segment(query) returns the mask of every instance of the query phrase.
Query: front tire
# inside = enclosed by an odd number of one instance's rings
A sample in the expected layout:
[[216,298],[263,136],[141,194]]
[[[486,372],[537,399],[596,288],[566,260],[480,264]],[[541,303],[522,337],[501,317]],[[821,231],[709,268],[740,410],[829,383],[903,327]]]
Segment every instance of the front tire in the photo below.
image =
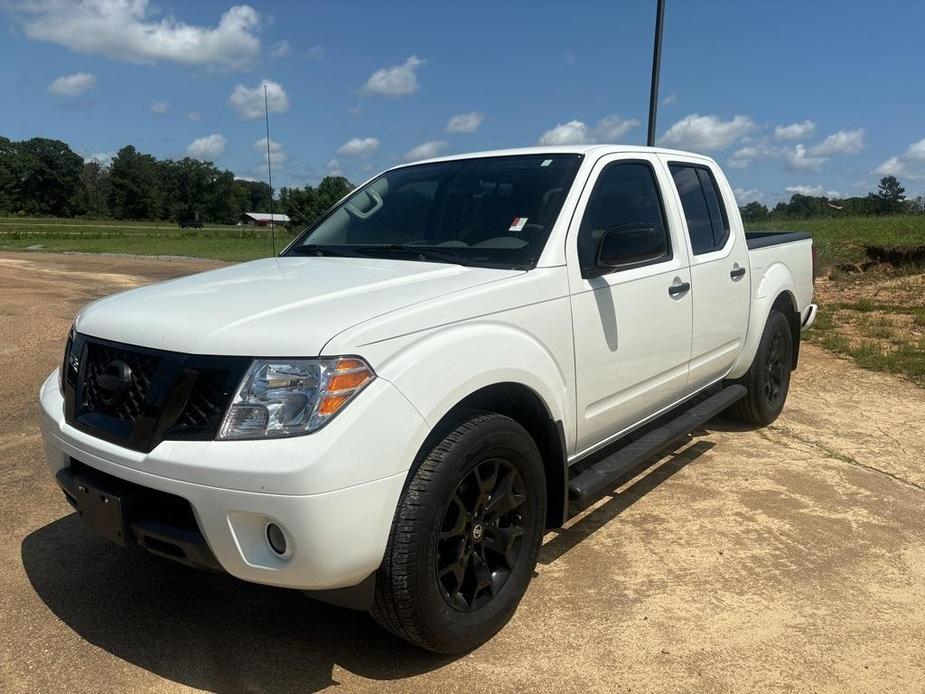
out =
[[544,470],[538,448],[526,430],[511,418],[492,413],[473,413],[453,427],[419,459],[402,494],[377,582],[375,602],[370,614],[387,630],[423,648],[440,653],[455,653],[469,650],[488,640],[508,622],[525,592],[534,569],[545,525],[546,495]]
[[730,413],[737,419],[747,424],[758,426],[767,426],[776,420],[783,408],[788,393],[792,366],[793,338],[789,321],[780,311],[772,310],[769,314],[755,357],[748,371],[739,381],[747,387],[747,394],[730,408]]

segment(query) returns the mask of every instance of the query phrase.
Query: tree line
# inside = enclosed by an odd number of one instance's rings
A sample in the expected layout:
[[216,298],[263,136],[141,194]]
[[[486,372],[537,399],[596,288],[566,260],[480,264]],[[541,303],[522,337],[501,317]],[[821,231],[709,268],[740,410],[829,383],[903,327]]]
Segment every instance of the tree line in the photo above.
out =
[[[177,222],[195,218],[206,223],[234,224],[246,212],[270,212],[271,189],[266,183],[236,178],[231,171],[218,169],[214,164],[187,157],[179,160],[163,159],[139,151],[131,145],[122,147],[108,164],[93,160],[85,160],[62,141],[39,137],[15,142],[0,135],[0,214],[11,214],[132,220],[163,220]],[[281,188],[274,211],[289,215],[294,226],[307,224],[353,188],[345,177],[325,177],[317,187]]]
[[851,216],[869,216],[899,214],[918,214],[925,213],[925,199],[921,196],[914,199],[906,199],[904,188],[895,176],[889,175],[881,178],[877,193],[872,192],[865,196],[852,197],[841,199],[831,199],[825,196],[811,196],[803,194],[793,194],[788,202],[781,201],[771,209],[755,200],[739,208],[744,221],[761,221],[771,219]]

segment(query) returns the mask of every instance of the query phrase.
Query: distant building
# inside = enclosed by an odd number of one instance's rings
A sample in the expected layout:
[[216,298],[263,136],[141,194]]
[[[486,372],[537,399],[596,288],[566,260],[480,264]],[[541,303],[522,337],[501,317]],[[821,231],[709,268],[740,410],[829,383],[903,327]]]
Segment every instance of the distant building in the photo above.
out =
[[[242,215],[239,224],[249,226],[269,226],[271,221],[271,214],[269,213],[247,212]],[[290,220],[289,216],[284,214],[274,213],[272,216],[272,220],[275,225],[285,226],[289,224]]]

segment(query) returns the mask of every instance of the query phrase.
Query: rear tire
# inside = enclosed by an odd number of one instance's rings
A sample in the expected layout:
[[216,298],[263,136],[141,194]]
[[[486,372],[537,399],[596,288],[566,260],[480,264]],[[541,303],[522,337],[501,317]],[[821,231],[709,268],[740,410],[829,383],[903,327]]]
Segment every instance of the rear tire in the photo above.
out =
[[438,653],[456,653],[469,650],[487,641],[508,622],[524,594],[535,567],[545,523],[546,494],[544,469],[538,448],[523,426],[500,414],[474,412],[457,424],[418,459],[400,500],[378,578],[372,616],[387,630],[421,647]]
[[755,357],[748,371],[738,381],[747,387],[747,395],[729,408],[730,414],[744,423],[759,426],[767,426],[776,420],[783,408],[788,393],[792,366],[793,340],[790,323],[780,311],[772,310],[769,314]]

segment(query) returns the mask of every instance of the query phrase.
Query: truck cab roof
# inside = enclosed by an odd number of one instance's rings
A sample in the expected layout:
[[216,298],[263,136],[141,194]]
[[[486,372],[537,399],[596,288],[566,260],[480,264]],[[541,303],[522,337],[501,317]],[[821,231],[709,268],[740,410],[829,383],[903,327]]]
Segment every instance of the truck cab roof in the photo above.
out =
[[713,162],[711,157],[698,153],[659,147],[653,147],[631,144],[585,144],[583,145],[571,145],[539,146],[481,151],[449,155],[405,163],[400,166],[416,164],[467,159],[523,155],[562,154],[580,154],[592,157],[621,153],[660,154],[699,158],[708,161]]

